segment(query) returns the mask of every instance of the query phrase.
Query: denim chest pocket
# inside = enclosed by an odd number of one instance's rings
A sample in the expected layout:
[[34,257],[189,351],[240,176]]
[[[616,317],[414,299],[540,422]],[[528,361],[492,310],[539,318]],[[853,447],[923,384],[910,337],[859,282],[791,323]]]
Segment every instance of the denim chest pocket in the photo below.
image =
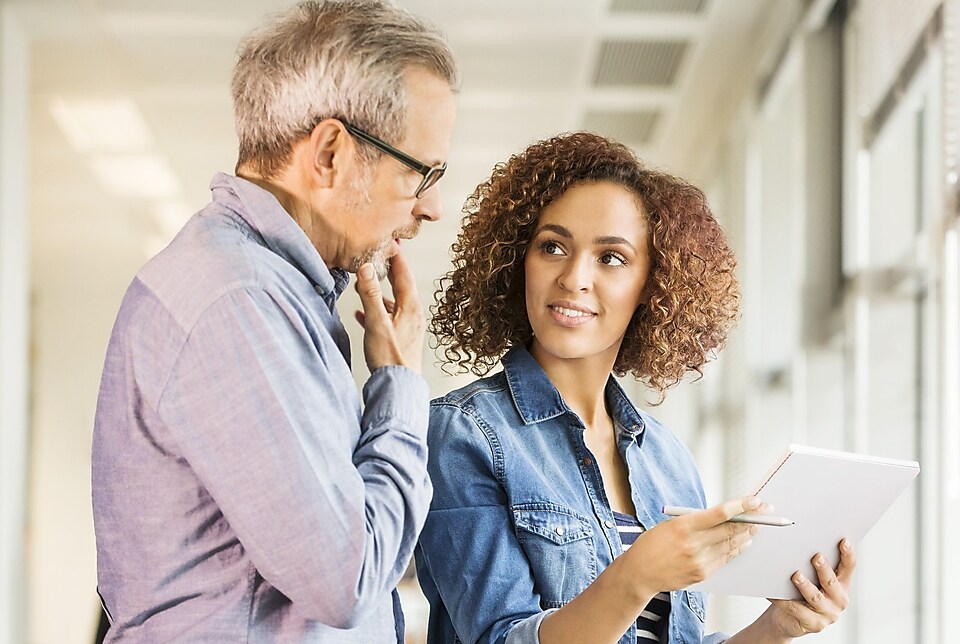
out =
[[529,503],[512,506],[512,511],[518,540],[524,551],[534,577],[535,589],[540,595],[542,608],[554,608],[562,606],[580,594],[597,577],[597,558],[590,521],[562,506],[546,503]]
[[686,602],[691,611],[695,614],[702,624],[705,620],[705,608],[704,593],[687,590],[684,593],[686,597]]

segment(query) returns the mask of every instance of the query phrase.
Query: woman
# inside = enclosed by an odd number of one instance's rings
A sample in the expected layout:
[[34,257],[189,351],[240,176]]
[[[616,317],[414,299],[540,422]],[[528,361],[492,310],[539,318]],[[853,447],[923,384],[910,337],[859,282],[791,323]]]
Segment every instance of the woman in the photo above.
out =
[[[418,577],[431,606],[429,642],[620,642],[719,642],[724,635],[703,636],[704,597],[684,588],[706,577],[748,546],[756,527],[726,521],[744,510],[769,511],[755,498],[740,499],[669,521],[661,512],[663,505],[705,506],[702,487],[691,453],[673,433],[632,404],[611,374],[636,376],[661,396],[688,371],[700,372],[712,351],[721,347],[738,314],[739,288],[733,273],[736,261],[700,190],[680,180],[645,168],[626,147],[593,134],[577,133],[541,141],[497,167],[467,202],[462,230],[454,247],[454,269],[442,279],[432,324],[448,362],[483,376],[499,363],[504,369],[432,402],[429,441],[434,500],[417,551]],[[773,601],[764,614],[728,642],[784,642],[832,623],[846,606],[855,553],[844,539],[836,572],[814,555],[821,590],[798,573],[792,579],[806,601]]]

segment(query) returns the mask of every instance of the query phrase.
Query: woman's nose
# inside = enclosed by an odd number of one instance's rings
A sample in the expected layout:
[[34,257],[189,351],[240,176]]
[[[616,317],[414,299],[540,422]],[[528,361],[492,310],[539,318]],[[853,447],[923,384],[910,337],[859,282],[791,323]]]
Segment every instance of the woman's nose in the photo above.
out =
[[558,284],[565,290],[572,292],[580,292],[588,290],[592,282],[592,270],[588,262],[584,259],[572,258],[565,268],[558,277]]

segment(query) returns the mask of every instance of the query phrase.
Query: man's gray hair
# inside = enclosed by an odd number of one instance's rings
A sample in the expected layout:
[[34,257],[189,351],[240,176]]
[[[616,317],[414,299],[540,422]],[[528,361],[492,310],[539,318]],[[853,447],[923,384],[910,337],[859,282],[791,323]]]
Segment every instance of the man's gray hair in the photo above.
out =
[[[404,73],[409,67],[420,67],[446,81],[453,92],[459,88],[459,73],[452,51],[437,28],[384,0],[332,0],[303,2],[245,38],[240,44],[232,82],[235,119],[239,143],[237,167],[248,166],[267,179],[287,165],[294,143],[308,135],[321,119],[338,118],[394,144],[402,140],[406,129],[407,101]],[[364,151],[367,160],[377,157],[375,151]]]

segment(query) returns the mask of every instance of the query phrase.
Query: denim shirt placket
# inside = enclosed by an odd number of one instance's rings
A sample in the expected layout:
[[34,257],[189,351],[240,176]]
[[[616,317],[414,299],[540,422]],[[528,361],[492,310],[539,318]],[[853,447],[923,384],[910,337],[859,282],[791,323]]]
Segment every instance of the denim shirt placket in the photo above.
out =
[[[646,531],[650,526],[640,517],[649,510],[644,506],[644,500],[635,488],[633,474],[630,470],[630,459],[627,454],[629,450],[640,450],[639,440],[644,430],[644,426],[634,426],[629,429],[624,427],[615,419],[615,426],[618,448],[627,467],[633,503],[637,509],[638,520]],[[682,595],[684,591],[678,590],[669,591],[671,608],[667,617],[668,621],[665,631],[669,633],[669,641],[683,641],[683,634],[681,630],[681,625],[676,618],[675,612],[683,599]],[[633,635],[629,642],[635,642],[635,623],[631,631]],[[629,640],[621,640],[624,644]]]
[[[606,543],[609,560],[605,562],[604,569],[623,553],[612,509],[604,491],[601,472],[594,456],[585,443],[584,434],[585,427],[577,415],[570,410],[571,419],[568,426],[571,433],[574,449],[583,480],[595,515]],[[617,643],[622,644],[633,644],[637,638],[635,621]],[[632,442],[633,436],[621,434],[619,421],[614,418],[615,430],[617,436],[618,450],[623,453],[621,442],[625,439]],[[631,481],[631,497],[635,497],[634,488]]]

